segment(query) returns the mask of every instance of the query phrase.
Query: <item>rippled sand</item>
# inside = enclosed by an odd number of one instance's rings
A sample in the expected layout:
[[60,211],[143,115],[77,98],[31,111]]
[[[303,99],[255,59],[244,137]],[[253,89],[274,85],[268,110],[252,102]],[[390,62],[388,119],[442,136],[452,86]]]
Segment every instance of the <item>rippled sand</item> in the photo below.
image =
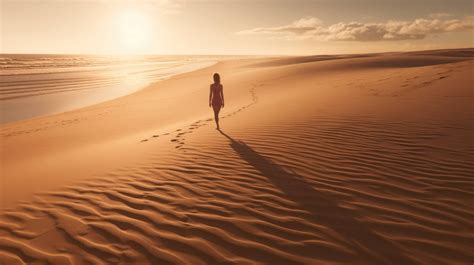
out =
[[[316,57],[225,61],[209,68],[175,77],[136,94],[88,108],[53,116],[10,124],[2,127],[2,152],[11,156],[2,156],[3,184],[3,210],[0,219],[0,262],[7,264],[281,264],[470,264],[474,259],[474,179],[474,135],[472,105],[472,49],[347,57]],[[216,130],[206,105],[211,74],[217,70],[223,78],[226,107],[222,110],[221,131]]]

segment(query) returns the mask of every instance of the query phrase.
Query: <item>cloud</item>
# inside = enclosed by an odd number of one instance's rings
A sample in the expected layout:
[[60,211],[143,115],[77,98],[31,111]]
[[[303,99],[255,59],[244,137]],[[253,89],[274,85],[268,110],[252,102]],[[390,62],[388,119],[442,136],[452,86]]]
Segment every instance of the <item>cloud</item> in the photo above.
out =
[[436,34],[465,31],[474,29],[474,16],[468,16],[457,19],[442,19],[450,16],[449,14],[433,14],[428,18],[422,18],[411,21],[390,21],[379,23],[341,22],[327,26],[324,26],[321,20],[313,17],[308,17],[300,19],[288,25],[275,27],[263,27],[240,31],[238,34],[267,35],[278,36],[287,39],[312,39],[330,41],[383,41],[406,40],[412,40],[423,39],[432,34]]
[[440,19],[442,18],[451,17],[454,15],[447,13],[433,13],[428,16],[431,18]]
[[311,17],[305,17],[307,18],[302,18],[294,22],[289,25],[277,27],[265,28],[256,28],[249,30],[240,31],[239,34],[256,34],[260,33],[264,34],[279,33],[285,33],[303,34],[314,29],[318,27],[322,24],[322,21],[317,18]]

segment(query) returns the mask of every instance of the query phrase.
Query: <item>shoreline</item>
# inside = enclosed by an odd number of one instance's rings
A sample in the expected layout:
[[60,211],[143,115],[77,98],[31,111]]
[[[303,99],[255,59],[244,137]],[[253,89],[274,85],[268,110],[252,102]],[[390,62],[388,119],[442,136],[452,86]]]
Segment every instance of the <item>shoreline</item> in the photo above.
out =
[[[99,78],[95,77],[97,70],[82,71],[74,70],[57,73],[49,73],[13,75],[3,75],[5,84],[10,84],[2,88],[2,95],[0,95],[2,115],[0,121],[0,125],[11,123],[17,121],[67,112],[102,103],[111,100],[132,94],[153,85],[154,83],[162,81],[174,76],[212,66],[218,62],[210,59],[209,61],[192,62],[152,70],[155,76],[151,80],[143,74],[136,77],[128,76],[119,79],[113,83],[111,78],[106,77],[107,73],[103,73],[103,77]],[[37,83],[41,83],[42,87],[36,85],[32,85],[27,77],[32,75],[36,75]],[[52,80],[49,82],[46,76],[51,76]],[[17,80],[21,76],[19,81],[10,81],[7,77],[13,80]],[[85,81],[73,81],[80,78]],[[133,67],[126,71],[133,71]],[[92,76],[87,79],[87,75]],[[28,109],[23,107],[28,105]],[[21,84],[24,80],[25,85]]]

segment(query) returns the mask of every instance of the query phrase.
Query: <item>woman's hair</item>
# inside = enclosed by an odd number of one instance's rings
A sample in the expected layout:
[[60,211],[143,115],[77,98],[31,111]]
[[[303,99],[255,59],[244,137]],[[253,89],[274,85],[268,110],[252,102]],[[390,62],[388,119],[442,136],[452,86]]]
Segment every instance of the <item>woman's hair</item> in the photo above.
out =
[[214,73],[213,77],[214,81],[214,83],[219,84],[220,82],[220,75],[218,73]]

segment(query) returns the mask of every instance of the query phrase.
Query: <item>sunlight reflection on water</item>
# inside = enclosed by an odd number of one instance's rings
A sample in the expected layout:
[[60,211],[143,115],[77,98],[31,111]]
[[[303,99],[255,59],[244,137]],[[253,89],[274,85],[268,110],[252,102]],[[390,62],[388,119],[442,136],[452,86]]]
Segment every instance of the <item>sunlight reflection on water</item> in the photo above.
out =
[[0,122],[4,123],[72,110],[119,97],[135,92],[154,82],[159,81],[174,75],[209,66],[215,63],[217,58],[193,56],[189,57],[179,56],[156,56],[122,57],[78,56],[54,55],[1,55],[0,60]]

